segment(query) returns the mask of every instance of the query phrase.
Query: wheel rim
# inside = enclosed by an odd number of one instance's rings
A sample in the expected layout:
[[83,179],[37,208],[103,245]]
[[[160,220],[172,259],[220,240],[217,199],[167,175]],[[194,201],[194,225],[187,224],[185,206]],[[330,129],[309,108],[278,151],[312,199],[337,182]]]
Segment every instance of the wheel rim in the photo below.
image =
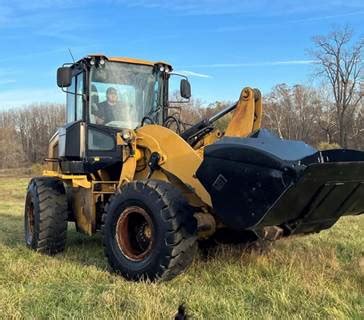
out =
[[34,227],[35,220],[34,211],[34,206],[32,202],[30,200],[28,204],[27,203],[26,214],[26,227],[27,225],[26,234],[26,240],[28,244],[32,244],[31,243],[33,239]]
[[149,254],[152,248],[153,242],[154,230],[152,221],[148,213],[142,208],[137,206],[133,206],[127,208],[123,211],[118,219],[116,227],[116,239],[119,248],[127,258],[133,261],[141,261]]

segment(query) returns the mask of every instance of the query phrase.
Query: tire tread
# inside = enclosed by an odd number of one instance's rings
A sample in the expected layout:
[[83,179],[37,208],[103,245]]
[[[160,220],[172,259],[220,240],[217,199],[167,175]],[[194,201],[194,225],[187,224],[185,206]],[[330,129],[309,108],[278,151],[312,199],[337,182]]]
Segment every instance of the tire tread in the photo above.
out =
[[31,246],[35,251],[52,255],[64,251],[66,242],[68,218],[68,208],[67,199],[62,181],[58,179],[45,177],[38,177],[31,180],[28,187],[28,192],[33,192],[36,199],[35,210],[34,214],[37,215],[38,225],[34,232],[35,241]]
[[102,218],[102,225],[103,241],[105,254],[112,268],[120,273],[127,278],[133,280],[138,280],[144,278],[144,274],[132,277],[121,270],[114,258],[112,253],[107,244],[107,237],[105,225],[108,215],[111,214],[110,209],[113,202],[118,200],[122,195],[131,193],[130,191],[147,194],[148,198],[158,204],[160,211],[160,215],[166,227],[165,244],[166,242],[164,255],[161,259],[157,269],[147,275],[150,280],[170,280],[187,269],[193,260],[194,254],[197,249],[197,239],[196,234],[186,231],[191,229],[186,226],[194,219],[192,215],[193,211],[184,198],[180,191],[167,182],[154,180],[148,180],[144,181],[137,181],[131,182],[126,185],[110,198],[105,208]]

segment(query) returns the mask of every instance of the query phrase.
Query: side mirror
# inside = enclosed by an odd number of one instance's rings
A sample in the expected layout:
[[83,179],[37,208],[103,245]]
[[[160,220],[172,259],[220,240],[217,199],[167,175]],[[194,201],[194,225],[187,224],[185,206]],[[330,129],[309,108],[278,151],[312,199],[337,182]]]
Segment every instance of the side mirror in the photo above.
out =
[[189,99],[191,96],[191,86],[188,80],[184,79],[182,79],[180,83],[180,93],[181,97],[186,98],[184,99]]
[[61,88],[70,87],[70,86],[72,82],[72,69],[69,67],[59,67],[57,71],[57,86]]

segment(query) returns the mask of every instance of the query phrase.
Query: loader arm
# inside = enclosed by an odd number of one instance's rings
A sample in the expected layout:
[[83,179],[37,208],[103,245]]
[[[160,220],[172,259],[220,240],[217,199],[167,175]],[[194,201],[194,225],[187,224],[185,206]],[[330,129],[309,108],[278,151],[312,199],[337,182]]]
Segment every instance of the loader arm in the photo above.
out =
[[232,137],[245,137],[257,130],[261,128],[262,112],[262,103],[261,94],[258,89],[244,88],[241,93],[240,98],[238,102],[232,118],[229,123],[225,132],[225,136]]
[[221,136],[220,131],[214,128],[213,124],[224,116],[233,111],[234,113],[229,123],[225,132],[225,136],[234,137],[246,137],[261,127],[262,113],[262,102],[260,90],[247,87],[242,90],[242,91],[238,102],[224,109],[213,116],[202,120],[183,132],[180,136],[195,149],[200,149],[218,140]]

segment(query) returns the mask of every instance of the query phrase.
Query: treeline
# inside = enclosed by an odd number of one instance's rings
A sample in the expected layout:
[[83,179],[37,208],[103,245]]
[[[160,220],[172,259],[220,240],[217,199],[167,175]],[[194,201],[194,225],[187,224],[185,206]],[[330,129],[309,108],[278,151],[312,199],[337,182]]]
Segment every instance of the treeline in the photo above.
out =
[[[326,88],[315,88],[301,85],[289,86],[285,84],[278,84],[271,91],[263,97],[263,122],[262,126],[271,130],[278,136],[285,139],[301,140],[320,149],[339,147],[358,149],[364,149],[364,106],[362,98],[356,105],[348,106],[347,112],[344,119],[344,126],[340,128],[336,109],[335,102],[330,99],[330,95]],[[211,104],[206,108],[201,107],[201,102],[196,99],[182,109],[182,118],[184,122],[189,123],[211,116],[226,107],[235,103],[231,101],[217,102]],[[232,115],[228,115],[219,121],[217,125],[223,131]],[[340,145],[340,129],[344,130],[344,143]]]
[[33,104],[31,105],[0,112],[0,169],[5,168],[12,168],[28,166],[32,164],[39,163],[46,157],[49,139],[55,132],[57,128],[64,124],[65,114],[65,107],[61,104]]
[[[302,140],[318,148],[335,147],[340,147],[340,128],[334,102],[330,100],[326,90],[297,85],[291,87],[283,83],[274,87],[272,91],[263,97],[264,110],[263,127],[270,129],[282,138],[289,139]],[[0,169],[22,167],[42,162],[47,155],[48,141],[55,132],[57,128],[63,125],[65,120],[65,106],[61,104],[36,104],[0,112]],[[354,108],[349,106],[345,119],[344,134],[346,145],[341,147],[364,149],[364,107],[362,99]],[[184,123],[192,124],[204,118],[210,117],[234,102],[219,101],[204,107],[200,100],[192,100],[190,104],[185,104],[178,110]],[[223,131],[232,114],[221,119],[216,125]]]
[[[265,100],[265,104],[264,125],[272,129],[282,138],[300,140],[304,141],[319,148],[330,145],[339,147],[360,149],[364,149],[364,107],[362,98],[358,103],[348,105],[344,116],[338,112],[334,101],[331,100],[326,88],[312,88],[299,85],[291,87],[284,84],[280,84],[275,87]],[[357,91],[356,96],[360,95]]]

